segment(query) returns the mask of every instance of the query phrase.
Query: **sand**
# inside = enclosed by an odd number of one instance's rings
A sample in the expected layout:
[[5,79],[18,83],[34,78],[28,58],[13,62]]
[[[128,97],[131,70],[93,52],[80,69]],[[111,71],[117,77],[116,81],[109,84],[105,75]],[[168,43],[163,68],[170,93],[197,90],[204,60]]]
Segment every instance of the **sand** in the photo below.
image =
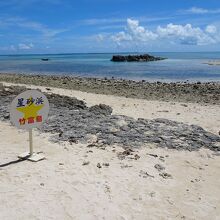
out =
[[220,61],[219,60],[215,60],[213,61],[209,61],[204,63],[204,64],[213,65],[220,65]]
[[[40,134],[35,130],[34,135],[34,146],[37,151],[43,151],[48,159],[35,163],[24,161],[8,165],[0,168],[0,219],[90,219],[192,219],[220,219],[220,155],[204,148],[197,152],[179,151],[156,148],[152,145],[141,148],[123,160],[118,159],[118,153],[125,151],[117,146],[108,147],[104,150],[95,147],[89,148],[85,145],[64,143],[59,145],[48,141],[49,134]],[[161,117],[198,125],[212,132],[217,134],[220,129],[219,105],[202,105],[190,103],[176,103],[157,101],[151,101],[104,95],[100,95],[77,91],[51,88],[50,92],[74,96],[85,101],[89,106],[102,103],[112,106],[114,114],[122,114],[134,117],[151,118]],[[18,155],[28,149],[28,132],[20,131],[5,122],[0,122],[0,163],[4,164],[16,160]],[[156,163],[162,165],[166,169],[159,172],[155,167]],[[171,178],[166,179],[159,175],[165,172],[170,174]],[[135,160],[135,154],[140,155],[139,159]],[[41,87],[42,91],[46,91],[46,87]],[[99,162],[102,168],[96,167]],[[154,153],[157,157],[149,155]],[[103,165],[108,162],[109,166]]]

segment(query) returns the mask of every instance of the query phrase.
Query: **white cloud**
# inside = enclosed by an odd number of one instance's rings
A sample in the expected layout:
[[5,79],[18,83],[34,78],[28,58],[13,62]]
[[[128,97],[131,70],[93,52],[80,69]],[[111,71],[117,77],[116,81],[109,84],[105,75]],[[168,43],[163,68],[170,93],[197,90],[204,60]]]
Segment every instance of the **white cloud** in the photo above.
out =
[[124,31],[122,31],[112,36],[112,40],[118,44],[123,41],[137,41],[146,42],[148,41],[157,39],[157,34],[150,31],[139,25],[139,20],[127,19],[127,23],[126,32]]
[[197,7],[193,7],[189,9],[184,11],[185,13],[196,14],[216,14],[220,13],[220,9],[206,9]]
[[150,31],[139,25],[139,21],[137,20],[127,19],[127,28],[128,32],[133,39],[136,40],[145,41],[154,40],[158,37],[157,34],[154,33]]
[[18,43],[18,48],[21,50],[28,50],[33,48],[34,46],[32,43],[28,44],[20,43],[19,45]]
[[170,23],[164,27],[158,26],[155,31],[148,30],[144,27],[139,25],[139,21],[137,20],[127,19],[127,25],[126,30],[115,34],[110,38],[119,45],[124,41],[130,42],[141,45],[139,44],[145,43],[149,44],[153,41],[157,41],[162,40],[168,41],[169,43],[173,43],[185,45],[204,45],[213,44],[219,42],[220,33],[217,32],[217,28],[213,25],[208,25],[204,30],[199,27],[194,27],[190,24],[183,25],[179,25]]
[[206,28],[206,32],[210,34],[214,34],[218,31],[217,30],[216,26],[212,25],[208,25]]
[[111,39],[119,45],[120,45],[122,41],[132,41],[132,36],[128,34],[127,34],[123,31],[120,32],[112,36]]
[[157,32],[161,38],[166,38],[171,39],[175,41],[175,40],[181,44],[190,45],[204,45],[212,43],[215,43],[215,39],[214,39],[210,36],[204,31],[198,27],[192,27],[192,25],[191,24],[181,25],[175,25],[171,23],[172,24],[169,24],[165,27],[163,28],[159,26],[157,29]]

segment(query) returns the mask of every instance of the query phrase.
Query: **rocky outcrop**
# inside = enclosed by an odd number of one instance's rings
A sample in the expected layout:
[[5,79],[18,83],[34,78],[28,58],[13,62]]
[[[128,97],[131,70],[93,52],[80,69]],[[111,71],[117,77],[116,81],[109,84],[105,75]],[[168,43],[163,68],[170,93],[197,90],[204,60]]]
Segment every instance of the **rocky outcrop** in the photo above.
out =
[[205,104],[205,105],[209,104],[220,105],[220,82],[192,82],[188,80],[180,82],[171,82],[169,83],[157,81],[158,82],[149,82],[145,80],[139,81],[121,79],[100,78],[77,77],[71,76],[40,75],[12,74],[6,74],[0,73],[0,81],[23,84],[32,84],[40,86],[46,86],[48,91],[50,88],[47,87],[54,87],[67,89],[71,89],[92,93],[109,95],[122,96],[132,98],[177,102],[187,102]]
[[89,111],[94,113],[95,114],[100,114],[104,115],[108,116],[106,115],[111,115],[112,111],[112,108],[111,107],[104,104],[100,104],[98,105],[97,105],[90,107]]
[[148,54],[143,54],[145,55],[130,55],[126,56],[118,55],[113,55],[112,59],[111,60],[111,61],[116,62],[147,62],[154,61],[163,60],[166,58],[159,57],[155,57]]
[[[47,122],[40,128],[42,132],[49,132],[55,134],[51,136],[51,140],[55,142],[66,141],[70,143],[87,143],[95,137],[96,140],[94,144],[87,145],[91,148],[95,146],[104,148],[108,145],[118,145],[126,148],[128,147],[137,149],[139,147],[154,145],[163,148],[193,151],[198,150],[203,147],[207,148],[213,151],[220,151],[220,136],[211,133],[196,125],[191,125],[160,118],[151,120],[142,118],[136,119],[127,116],[111,114],[113,109],[110,106],[102,104],[88,107],[85,102],[77,99],[73,97],[61,96],[57,94],[47,94],[50,104],[50,113]],[[18,94],[23,90],[27,90],[23,87],[8,87],[6,88],[0,84],[0,120],[5,121],[9,121],[9,108],[11,101]],[[131,150],[126,150],[120,157],[122,158],[132,153]],[[164,168],[157,165],[155,168],[162,171]]]

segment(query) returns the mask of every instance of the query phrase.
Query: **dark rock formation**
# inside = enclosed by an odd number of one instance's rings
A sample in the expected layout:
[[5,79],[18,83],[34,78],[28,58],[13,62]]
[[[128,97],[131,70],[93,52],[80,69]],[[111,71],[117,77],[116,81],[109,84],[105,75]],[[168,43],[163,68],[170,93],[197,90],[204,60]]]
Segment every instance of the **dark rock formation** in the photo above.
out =
[[116,62],[126,62],[124,61],[131,62],[145,62],[154,61],[163,60],[166,58],[159,57],[155,57],[148,54],[143,54],[145,55],[130,55],[126,56],[118,55],[114,55],[111,60],[111,61]]
[[112,111],[112,108],[111,107],[104,104],[101,104],[97,105],[90,107],[89,111],[94,113],[95,114],[110,115],[111,115]]
[[216,105],[220,105],[220,82],[212,82],[200,83],[202,82],[193,83],[188,81],[182,82],[175,82],[167,83],[158,81],[156,82],[138,81],[121,79],[95,78],[77,77],[71,76],[39,75],[13,74],[6,74],[0,73],[0,81],[15,83],[27,84],[31,84],[49,87],[53,87],[78,90],[91,93],[92,93],[121,96],[132,98],[137,98],[141,99],[154,100],[168,101],[177,102],[187,102],[205,104],[209,103]]
[[[104,105],[98,105],[90,107],[87,107],[85,102],[78,100],[75,98],[53,94],[47,94],[50,104],[50,112],[48,120],[40,129],[43,132],[49,132],[54,134],[50,139],[55,142],[66,141],[72,143],[76,143],[80,142],[84,143],[90,140],[91,136],[96,136],[97,141],[90,147],[98,145],[103,146],[116,144],[125,147],[137,148],[145,145],[146,144],[154,144],[159,147],[180,150],[188,150],[190,151],[197,150],[203,147],[207,148],[213,151],[220,151],[220,138],[219,136],[206,131],[202,128],[196,125],[190,125],[165,119],[155,119],[151,120],[139,118],[137,121],[133,118],[121,115],[111,115],[112,110],[111,107]],[[12,87],[6,88],[0,84],[0,120],[7,121],[9,120],[9,110],[10,104],[14,97],[22,91],[27,90],[23,87]],[[123,154],[130,155],[132,151],[127,149]]]

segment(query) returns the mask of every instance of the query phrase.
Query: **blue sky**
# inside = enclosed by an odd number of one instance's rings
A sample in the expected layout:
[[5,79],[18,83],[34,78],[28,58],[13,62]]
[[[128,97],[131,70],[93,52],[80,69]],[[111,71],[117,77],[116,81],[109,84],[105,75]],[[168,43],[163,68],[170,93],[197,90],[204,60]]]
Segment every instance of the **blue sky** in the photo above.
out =
[[97,52],[108,52],[131,51],[147,52],[154,51],[220,51],[220,0],[174,0],[153,0],[149,1],[145,0],[82,0],[78,1],[64,0],[2,0],[0,3],[0,54],[47,53]]

